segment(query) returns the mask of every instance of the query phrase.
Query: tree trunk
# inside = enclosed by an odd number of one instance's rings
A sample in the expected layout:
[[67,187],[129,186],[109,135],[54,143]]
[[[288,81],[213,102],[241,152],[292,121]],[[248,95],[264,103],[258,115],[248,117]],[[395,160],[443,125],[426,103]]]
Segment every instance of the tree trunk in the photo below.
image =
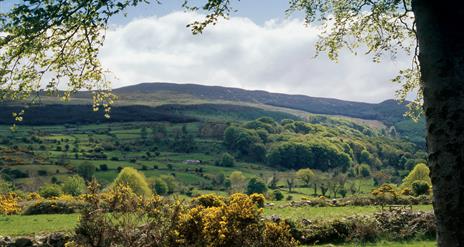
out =
[[424,92],[424,108],[426,120],[427,136],[428,162],[431,169],[431,175],[434,197],[434,209],[437,222],[437,230],[438,246],[464,246],[464,33],[463,29],[464,19],[464,10],[459,1],[413,0],[412,4],[417,26],[417,36],[419,44],[419,58],[421,69],[421,76]]

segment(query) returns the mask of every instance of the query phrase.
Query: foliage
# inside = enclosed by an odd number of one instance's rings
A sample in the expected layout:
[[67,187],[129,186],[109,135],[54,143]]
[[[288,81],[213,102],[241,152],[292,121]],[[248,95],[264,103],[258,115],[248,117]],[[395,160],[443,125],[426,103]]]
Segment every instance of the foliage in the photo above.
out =
[[292,169],[309,168],[325,171],[335,168],[347,169],[351,162],[351,158],[346,154],[338,150],[334,145],[327,143],[311,143],[307,144],[286,142],[288,143],[283,143],[273,148],[268,155],[268,160],[271,165],[277,165]]
[[132,191],[138,195],[143,196],[150,196],[152,193],[149,187],[144,175],[133,168],[129,167],[125,167],[118,175],[114,182],[115,185],[119,185],[122,184],[126,185],[132,189]]
[[163,179],[159,178],[154,178],[152,181],[152,191],[153,191],[158,195],[164,195],[168,193],[169,189],[167,184]]
[[235,164],[235,160],[233,156],[228,153],[224,153],[221,158],[220,163],[219,161],[219,166],[228,167],[233,167]]
[[239,171],[233,171],[229,177],[230,183],[231,184],[230,187],[231,192],[241,192],[244,190],[246,177]]
[[414,168],[403,181],[402,185],[400,186],[405,187],[409,187],[411,188],[413,182],[416,181],[424,181],[430,185],[431,185],[431,180],[429,175],[430,171],[427,165],[423,163],[418,163]]
[[59,185],[53,184],[46,184],[41,187],[40,187],[38,192],[42,197],[47,198],[57,197],[61,195],[63,193],[62,189]]
[[366,164],[362,164],[357,167],[358,170],[358,174],[363,177],[369,177],[371,175],[371,171],[370,167]]
[[9,215],[16,214],[20,213],[22,209],[20,205],[18,203],[18,198],[16,194],[14,193],[10,193],[6,194],[1,194],[0,197],[0,214],[5,215]]
[[289,233],[289,228],[284,224],[267,224],[261,220],[261,214],[262,210],[258,208],[249,196],[242,194],[234,194],[224,202],[222,206],[215,206],[211,207],[197,206],[193,207],[181,216],[178,228],[180,246],[278,246],[296,246],[296,242]]
[[[99,187],[93,182],[89,188],[90,193],[86,197],[86,204],[76,231],[76,244],[86,246],[240,246],[296,246],[296,242],[292,237],[286,224],[273,224],[262,221],[262,210],[258,208],[250,196],[242,194],[235,194],[226,199],[213,195],[206,195],[195,199],[190,206],[156,196],[145,198],[137,196],[129,187],[122,185],[117,185],[104,194],[97,193]],[[106,212],[112,212],[111,217]]]
[[310,184],[313,180],[315,176],[314,172],[310,169],[308,168],[304,168],[306,169],[301,169],[297,171],[296,175],[299,179],[303,181],[306,186],[309,187]]
[[256,178],[251,178],[248,183],[247,186],[246,193],[250,195],[255,193],[262,194],[266,193],[267,191],[267,187],[265,183],[260,179]]
[[82,163],[77,167],[77,172],[79,176],[80,176],[85,179],[84,180],[88,182],[88,181],[92,180],[93,177],[96,171],[96,167],[91,163],[87,161]]
[[279,190],[274,190],[272,196],[273,194],[273,199],[277,201],[279,201],[283,200],[284,196],[284,194]]
[[312,245],[315,244],[330,243],[353,242],[360,243],[371,242],[379,239],[398,240],[402,241],[415,238],[430,238],[434,236],[436,230],[434,217],[432,213],[416,212],[405,210],[394,210],[390,211],[383,211],[372,216],[353,216],[332,220],[327,220],[301,227],[301,235],[305,237],[300,240],[304,244]]
[[76,199],[72,198],[59,198],[55,199],[41,200],[31,203],[33,204],[27,206],[22,214],[27,215],[50,214],[70,214],[78,212],[83,206],[83,203]]
[[219,207],[224,205],[224,198],[220,196],[213,194],[204,194],[193,199],[192,201],[192,205],[198,206],[209,207]]
[[417,180],[413,182],[411,186],[412,190],[416,196],[424,195],[428,195],[430,192],[430,186],[428,182],[421,180]]
[[77,196],[85,192],[86,187],[85,182],[83,178],[79,176],[71,176],[66,179],[62,185],[62,189],[65,194],[68,194],[73,196]]

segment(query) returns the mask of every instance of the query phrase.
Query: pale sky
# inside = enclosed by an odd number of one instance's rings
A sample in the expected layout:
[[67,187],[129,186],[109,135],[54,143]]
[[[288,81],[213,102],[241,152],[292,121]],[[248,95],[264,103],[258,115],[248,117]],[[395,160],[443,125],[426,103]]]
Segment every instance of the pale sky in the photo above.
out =
[[398,85],[390,81],[408,62],[408,58],[402,57],[394,61],[387,59],[379,64],[372,63],[371,57],[362,55],[355,56],[345,51],[341,52],[340,60],[337,64],[328,60],[325,55],[315,58],[314,44],[318,37],[317,26],[305,26],[300,13],[287,17],[284,12],[288,6],[288,0],[243,0],[235,4],[237,12],[228,20],[207,28],[203,34],[194,36],[186,26],[194,20],[202,17],[199,13],[184,12],[180,7],[183,0],[164,0],[162,5],[144,5],[128,10],[127,17],[119,16],[112,19],[105,43],[100,55],[103,65],[118,77],[113,82],[113,88],[145,82],[171,82],[238,87],[246,89],[257,89],[275,92],[333,98],[374,103],[393,98]]

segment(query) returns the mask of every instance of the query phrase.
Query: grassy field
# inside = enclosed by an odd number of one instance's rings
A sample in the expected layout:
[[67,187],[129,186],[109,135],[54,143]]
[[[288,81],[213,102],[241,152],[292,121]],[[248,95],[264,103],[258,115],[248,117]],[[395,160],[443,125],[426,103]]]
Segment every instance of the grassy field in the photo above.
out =
[[[429,241],[417,241],[397,242],[390,242],[382,241],[375,243],[365,243],[367,244],[352,243],[340,245],[336,245],[334,246],[353,247],[357,247],[361,246],[370,247],[432,247],[437,246],[436,241],[431,240]],[[335,245],[333,245],[324,245],[324,247],[331,247]]]
[[[344,217],[352,215],[360,215],[371,214],[379,211],[381,209],[376,206],[362,206],[364,207],[357,206],[335,207],[288,207],[282,208],[278,206],[274,206],[265,209],[264,213],[269,216],[272,215],[277,215],[283,218],[289,218],[294,220],[303,219],[328,219]],[[431,205],[418,205],[413,207],[413,210],[429,211],[433,210]]]
[[[44,215],[24,216],[20,215],[6,216],[0,216],[0,235],[11,235],[15,236],[20,235],[31,235],[43,232],[64,231],[72,231],[78,220],[78,214],[63,214],[59,215]],[[298,208],[290,207],[283,208],[279,207],[269,207],[264,209],[264,214],[268,216],[273,215],[277,215],[283,218],[288,218],[296,220],[301,219],[328,219],[344,217],[357,214],[371,214],[380,210],[379,208],[374,206],[356,207],[299,207]],[[412,210],[417,210],[428,211],[432,209],[430,205],[421,205],[419,206],[414,206]]]
[[4,216],[0,216],[0,235],[17,236],[34,235],[42,233],[59,232],[72,232],[78,221],[79,215],[77,214],[60,214],[56,215],[52,214],[49,215],[36,215],[30,216],[20,215]]

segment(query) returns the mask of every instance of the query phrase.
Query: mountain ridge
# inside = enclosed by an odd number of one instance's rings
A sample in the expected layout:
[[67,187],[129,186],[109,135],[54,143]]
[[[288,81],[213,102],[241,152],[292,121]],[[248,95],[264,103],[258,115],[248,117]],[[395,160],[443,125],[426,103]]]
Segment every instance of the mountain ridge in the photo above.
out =
[[403,115],[407,110],[406,103],[401,104],[395,100],[391,99],[386,100],[379,103],[370,103],[342,100],[334,98],[315,97],[295,94],[274,93],[262,90],[249,90],[237,88],[218,86],[210,86],[191,83],[181,84],[177,83],[157,82],[145,82],[139,84],[121,87],[113,90],[114,93],[123,97],[135,94],[145,94],[147,95],[164,91],[190,95],[197,99],[220,100],[243,102],[256,103],[305,111],[311,113],[333,115],[337,115],[382,121],[389,125],[405,119]]

